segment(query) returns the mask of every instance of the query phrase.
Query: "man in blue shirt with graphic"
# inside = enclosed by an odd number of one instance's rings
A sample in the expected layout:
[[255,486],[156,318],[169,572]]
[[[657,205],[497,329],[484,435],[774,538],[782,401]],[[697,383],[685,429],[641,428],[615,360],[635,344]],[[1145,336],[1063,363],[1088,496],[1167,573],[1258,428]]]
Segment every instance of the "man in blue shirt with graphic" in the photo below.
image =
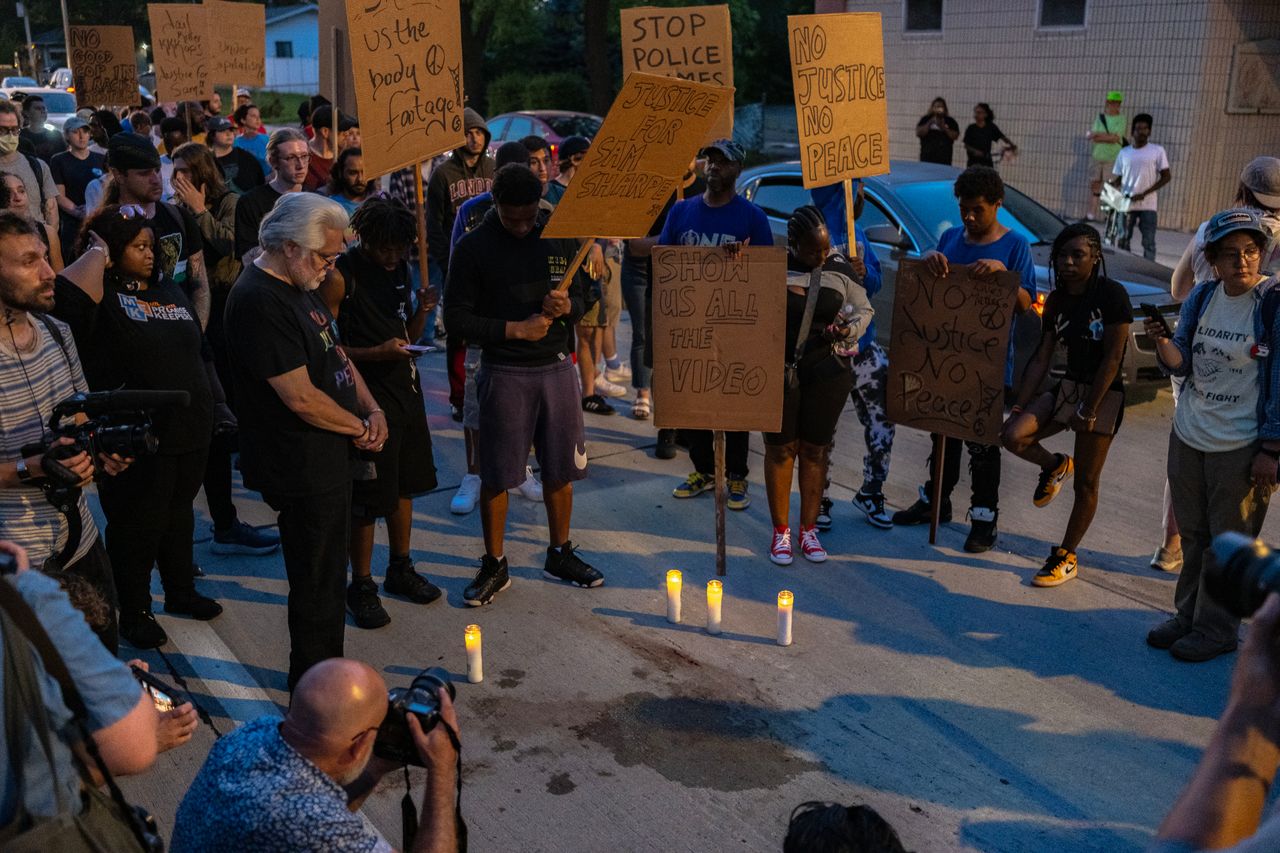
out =
[[[656,245],[723,246],[737,243],[758,246],[773,246],[772,232],[764,211],[737,194],[736,182],[741,172],[745,153],[742,146],[730,139],[719,139],[699,152],[699,157],[706,159],[706,190],[701,196],[679,201],[673,205]],[[689,454],[695,469],[672,493],[677,498],[692,498],[714,487],[714,453],[712,432],[708,430],[688,430]],[[745,510],[750,503],[747,484],[748,432],[726,432],[726,474],[728,482],[727,506],[734,510]]]
[[[939,239],[937,249],[927,254],[924,260],[934,275],[946,275],[950,265],[968,265],[972,273],[983,275],[1008,270],[1020,273],[1022,286],[1018,293],[1016,313],[1023,313],[1033,304],[1037,293],[1035,268],[1028,241],[1000,223],[997,217],[1004,198],[1004,186],[999,174],[993,168],[976,166],[965,170],[956,181],[954,188],[963,225],[946,230]],[[974,553],[984,552],[994,546],[997,536],[998,499],[1001,465],[1001,446],[965,441],[970,457],[972,500],[969,514],[971,528],[964,550]],[[958,482],[961,442],[958,438],[946,438],[941,493],[940,522],[951,520],[951,494]],[[895,513],[892,520],[895,525],[927,524],[931,516],[930,497],[934,492],[931,478],[921,490],[919,500],[909,508]],[[1005,381],[1006,387],[1011,385],[1013,366],[1013,337],[1011,333]],[[934,470],[931,455],[928,470]]]

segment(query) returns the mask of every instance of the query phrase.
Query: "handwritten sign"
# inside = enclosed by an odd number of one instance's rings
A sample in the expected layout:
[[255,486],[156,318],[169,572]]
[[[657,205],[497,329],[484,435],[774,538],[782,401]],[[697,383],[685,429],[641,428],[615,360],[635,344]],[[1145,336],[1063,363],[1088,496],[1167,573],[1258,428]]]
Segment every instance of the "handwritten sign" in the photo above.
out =
[[[733,53],[729,7],[725,5],[674,8],[648,7],[625,8],[620,11],[623,69],[624,78],[633,72],[651,73],[722,87],[733,87]],[[733,110],[724,112],[707,139],[732,138]]]
[[346,9],[356,102],[360,105],[365,171],[371,177],[385,174],[460,146],[465,138],[460,8],[458,0],[418,0],[394,3],[347,0]]
[[723,110],[731,109],[734,90],[637,72],[629,75],[544,231],[544,237],[597,237],[638,238],[646,235],[670,196]]
[[803,171],[803,185],[808,188],[836,183],[851,178],[889,172],[888,129],[882,26],[879,12],[787,16],[793,83]]
[[138,78],[133,32],[130,26],[70,26],[70,66],[73,71],[78,106],[126,106],[139,102]]
[[1020,279],[1017,273],[1007,271],[984,277],[971,275],[967,266],[951,264],[947,277],[933,276],[922,261],[903,260],[896,279],[890,345],[888,416],[894,423],[985,444],[998,444],[1003,416],[1003,391],[1010,332]]
[[201,100],[213,93],[213,81],[208,77],[209,49],[207,15],[205,6],[181,4],[148,4],[148,10],[158,99],[166,101]]
[[652,250],[655,422],[659,428],[686,428],[776,432],[781,428],[784,378],[784,352],[786,313],[786,252],[780,247],[749,247],[733,258],[720,247],[664,246]]
[[205,0],[204,5],[206,10],[211,48],[208,59],[210,80],[219,84],[265,86],[265,7],[257,4],[228,2],[224,0]]

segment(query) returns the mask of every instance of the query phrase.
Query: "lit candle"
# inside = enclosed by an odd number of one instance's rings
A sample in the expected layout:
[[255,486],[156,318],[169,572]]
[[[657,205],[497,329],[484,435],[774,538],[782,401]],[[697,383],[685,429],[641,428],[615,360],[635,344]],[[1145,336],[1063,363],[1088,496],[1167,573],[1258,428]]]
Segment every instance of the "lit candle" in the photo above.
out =
[[723,583],[718,580],[710,580],[707,584],[707,622],[706,629],[709,634],[717,635],[721,633],[721,624],[723,589]]
[[778,644],[782,646],[789,646],[792,642],[792,618],[794,597],[792,592],[785,590],[778,593]]
[[467,655],[467,678],[470,683],[480,683],[483,679],[482,642],[481,626],[473,624],[466,627],[464,635],[465,646]]
[[667,620],[672,623],[681,623],[681,607],[682,573],[674,569],[667,572]]

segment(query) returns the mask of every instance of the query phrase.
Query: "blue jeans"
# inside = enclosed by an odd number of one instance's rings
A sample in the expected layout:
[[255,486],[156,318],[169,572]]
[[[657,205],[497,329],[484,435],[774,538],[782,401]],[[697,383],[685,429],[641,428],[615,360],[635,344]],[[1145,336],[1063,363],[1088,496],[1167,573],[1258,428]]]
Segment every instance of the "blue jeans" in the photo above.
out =
[[1126,215],[1124,237],[1118,241],[1119,248],[1129,252],[1132,235],[1136,226],[1140,230],[1144,259],[1155,261],[1156,255],[1157,211],[1133,211]]
[[648,258],[637,258],[624,254],[621,266],[620,281],[622,294],[631,323],[631,343],[630,362],[632,370],[632,387],[638,390],[649,389],[651,384],[652,368],[645,365],[645,353],[648,330],[648,319],[649,309],[647,293],[648,289],[649,263]]

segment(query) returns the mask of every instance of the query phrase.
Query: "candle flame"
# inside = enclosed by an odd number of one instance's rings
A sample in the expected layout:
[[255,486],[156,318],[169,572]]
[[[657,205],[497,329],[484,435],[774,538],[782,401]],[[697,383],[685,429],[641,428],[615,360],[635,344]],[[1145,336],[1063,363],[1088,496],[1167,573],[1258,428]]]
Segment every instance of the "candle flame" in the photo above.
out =
[[709,601],[717,601],[721,599],[723,592],[723,585],[721,581],[717,580],[710,580],[707,584],[707,595]]
[[793,605],[794,597],[792,591],[784,590],[779,592],[777,601],[779,607],[790,607]]
[[682,584],[682,572],[674,569],[667,572],[667,582],[668,586],[678,586]]

